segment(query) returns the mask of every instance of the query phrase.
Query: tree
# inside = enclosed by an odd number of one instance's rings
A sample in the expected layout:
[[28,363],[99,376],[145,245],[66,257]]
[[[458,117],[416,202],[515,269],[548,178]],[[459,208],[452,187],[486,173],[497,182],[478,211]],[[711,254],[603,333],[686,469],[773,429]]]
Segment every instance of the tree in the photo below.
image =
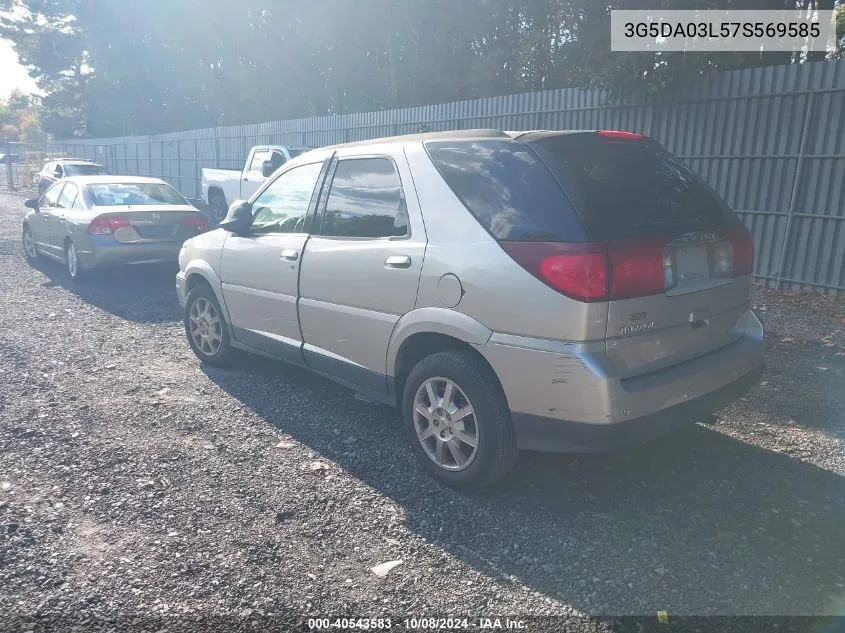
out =
[[[0,11],[15,9],[0,19],[0,35],[11,39],[20,57],[44,93],[38,117],[45,130],[59,138],[78,136],[117,136],[414,106],[575,85],[605,88],[615,97],[660,95],[706,72],[801,61],[788,53],[730,53],[708,54],[614,53],[609,50],[609,16],[613,8],[640,8],[643,0],[345,0],[246,0],[209,3],[197,0],[0,0]],[[662,8],[722,8],[777,9],[811,1],[830,7],[835,0],[652,0],[651,6]]]

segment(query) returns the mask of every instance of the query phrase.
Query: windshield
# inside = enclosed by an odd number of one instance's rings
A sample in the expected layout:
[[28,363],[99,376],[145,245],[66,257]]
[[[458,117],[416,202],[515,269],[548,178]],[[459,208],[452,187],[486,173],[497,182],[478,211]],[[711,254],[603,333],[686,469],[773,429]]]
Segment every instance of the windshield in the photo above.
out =
[[65,175],[72,176],[103,175],[107,173],[103,166],[92,164],[70,164],[68,165],[63,165]]
[[168,185],[159,183],[106,183],[88,185],[88,192],[93,203],[98,206],[118,206],[171,205],[188,205],[185,199],[174,189]]

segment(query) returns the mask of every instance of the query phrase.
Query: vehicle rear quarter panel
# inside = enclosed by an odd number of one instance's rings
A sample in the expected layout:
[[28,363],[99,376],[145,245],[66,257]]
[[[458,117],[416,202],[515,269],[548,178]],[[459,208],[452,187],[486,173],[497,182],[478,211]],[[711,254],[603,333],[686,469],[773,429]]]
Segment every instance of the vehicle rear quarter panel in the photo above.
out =
[[492,331],[562,341],[584,341],[603,340],[606,331],[607,303],[586,304],[570,299],[545,285],[511,259],[473,217],[447,185],[428,156],[422,143],[412,143],[405,148],[410,163],[428,237],[428,245],[418,293],[417,307],[444,307],[438,297],[438,284],[444,275],[451,273],[459,277],[464,295],[454,309],[474,319]]

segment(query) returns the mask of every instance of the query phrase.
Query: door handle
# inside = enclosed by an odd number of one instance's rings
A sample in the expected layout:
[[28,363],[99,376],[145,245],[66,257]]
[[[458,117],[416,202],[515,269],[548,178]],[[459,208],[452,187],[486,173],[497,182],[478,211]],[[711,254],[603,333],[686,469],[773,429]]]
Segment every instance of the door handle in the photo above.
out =
[[281,259],[289,261],[296,261],[299,254],[297,250],[291,249],[284,249],[281,254]]
[[409,256],[401,255],[389,256],[385,262],[385,268],[390,268],[405,269],[410,268],[411,264],[411,259]]

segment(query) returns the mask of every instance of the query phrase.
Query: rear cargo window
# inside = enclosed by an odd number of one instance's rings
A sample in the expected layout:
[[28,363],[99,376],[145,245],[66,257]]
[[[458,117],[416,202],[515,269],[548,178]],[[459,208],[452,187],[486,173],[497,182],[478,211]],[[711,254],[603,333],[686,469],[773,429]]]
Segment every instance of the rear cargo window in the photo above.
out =
[[592,238],[597,242],[670,233],[722,229],[739,223],[735,215],[710,187],[679,160],[653,141],[613,140],[589,133],[549,137],[528,143],[549,166],[569,193]]
[[498,241],[586,241],[586,234],[569,200],[546,166],[525,145],[512,141],[483,140],[479,141],[440,141],[427,143],[426,148],[434,163],[446,182],[470,212]]

